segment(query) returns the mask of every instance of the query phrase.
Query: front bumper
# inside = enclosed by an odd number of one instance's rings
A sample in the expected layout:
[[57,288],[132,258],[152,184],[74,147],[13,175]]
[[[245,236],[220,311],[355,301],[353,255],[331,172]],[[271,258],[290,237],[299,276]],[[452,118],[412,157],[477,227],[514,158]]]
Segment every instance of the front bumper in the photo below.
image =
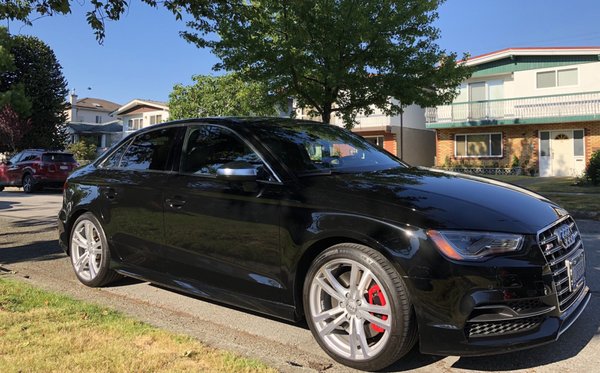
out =
[[[534,235],[526,236],[526,244],[520,253],[509,256],[499,256],[486,261],[469,263],[443,259],[435,260],[429,270],[420,270],[420,276],[407,276],[406,280],[414,297],[413,301],[418,318],[421,352],[433,354],[471,356],[498,354],[538,346],[557,340],[579,317],[589,302],[591,295],[585,280],[585,253],[581,237],[573,219],[566,215]],[[569,239],[564,241],[559,238],[564,229],[571,229]],[[428,252],[437,251],[436,247],[431,247]]]
[[590,301],[591,295],[588,287],[584,285],[576,300],[569,309],[559,316],[541,316],[539,323],[521,332],[509,333],[503,336],[490,336],[469,338],[463,329],[453,328],[449,325],[420,325],[420,347],[422,353],[441,355],[476,356],[480,356],[511,352],[543,345],[557,340],[580,316]]

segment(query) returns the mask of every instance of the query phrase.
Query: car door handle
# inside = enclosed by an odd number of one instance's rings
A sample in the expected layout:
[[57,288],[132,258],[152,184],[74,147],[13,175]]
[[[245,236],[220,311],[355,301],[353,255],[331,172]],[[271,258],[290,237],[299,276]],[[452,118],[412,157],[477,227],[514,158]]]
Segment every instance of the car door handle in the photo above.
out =
[[107,199],[112,200],[114,200],[117,196],[118,194],[115,189],[111,188],[108,188],[104,193]]
[[179,209],[183,207],[185,205],[186,201],[178,197],[175,197],[171,198],[167,198],[165,201],[168,206],[172,208]]

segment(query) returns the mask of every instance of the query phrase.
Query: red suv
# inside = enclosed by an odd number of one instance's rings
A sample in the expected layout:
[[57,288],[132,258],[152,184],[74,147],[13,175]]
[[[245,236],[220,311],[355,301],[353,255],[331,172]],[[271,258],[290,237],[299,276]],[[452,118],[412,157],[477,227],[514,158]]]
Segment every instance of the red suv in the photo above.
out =
[[28,149],[14,155],[9,161],[0,163],[0,192],[7,186],[13,186],[22,187],[26,193],[31,193],[44,187],[61,187],[68,176],[78,165],[72,154],[61,152],[36,149]]

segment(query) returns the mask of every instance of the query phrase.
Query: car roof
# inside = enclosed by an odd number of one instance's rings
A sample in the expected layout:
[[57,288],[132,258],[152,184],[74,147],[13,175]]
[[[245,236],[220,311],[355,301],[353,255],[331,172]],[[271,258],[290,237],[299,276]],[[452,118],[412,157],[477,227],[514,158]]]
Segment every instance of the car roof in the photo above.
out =
[[137,134],[166,127],[197,123],[214,124],[222,125],[233,128],[238,127],[243,127],[252,129],[252,127],[260,127],[262,128],[270,126],[275,127],[283,127],[301,124],[308,125],[317,125],[321,126],[325,123],[314,121],[276,117],[207,117],[203,118],[192,118],[172,121],[146,127],[135,132],[132,134]]
[[63,154],[74,155],[70,152],[60,150],[56,150],[40,149],[25,149],[20,152],[31,152],[44,153],[59,154]]

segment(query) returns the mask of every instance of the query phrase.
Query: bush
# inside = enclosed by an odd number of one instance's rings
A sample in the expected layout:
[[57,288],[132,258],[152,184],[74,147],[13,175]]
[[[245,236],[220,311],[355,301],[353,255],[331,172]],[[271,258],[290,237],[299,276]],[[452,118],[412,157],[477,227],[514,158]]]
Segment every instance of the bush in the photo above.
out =
[[92,160],[96,158],[97,145],[92,144],[88,143],[82,139],[81,141],[69,145],[68,150],[73,153],[75,157],[78,161],[87,160]]
[[591,181],[595,185],[600,184],[600,150],[596,150],[592,155],[588,164],[586,168],[586,178]]

